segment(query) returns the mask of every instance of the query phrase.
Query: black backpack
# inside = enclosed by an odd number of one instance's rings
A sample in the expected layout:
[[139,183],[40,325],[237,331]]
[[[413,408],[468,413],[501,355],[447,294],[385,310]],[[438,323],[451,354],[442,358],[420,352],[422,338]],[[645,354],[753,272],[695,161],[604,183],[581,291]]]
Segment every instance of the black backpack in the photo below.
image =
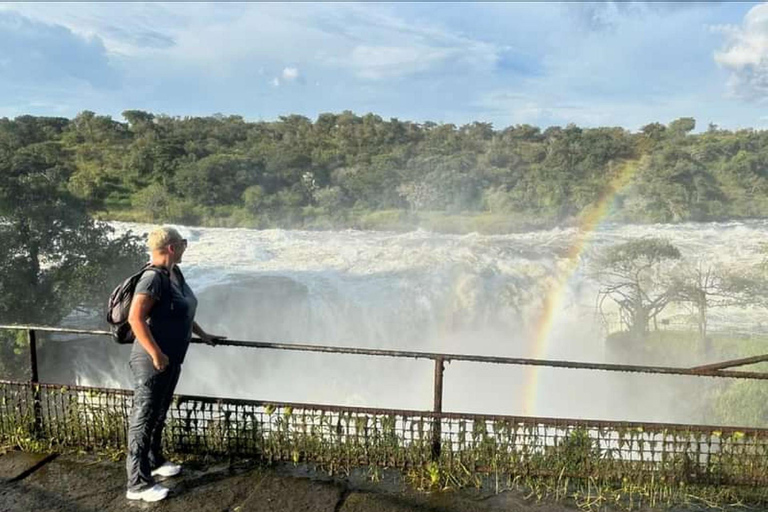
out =
[[135,289],[138,282],[145,271],[149,270],[160,273],[164,278],[164,284],[167,280],[167,285],[164,285],[163,289],[170,289],[170,278],[165,269],[147,264],[139,271],[126,279],[114,289],[109,298],[107,312],[107,322],[110,326],[111,336],[114,341],[119,344],[130,344],[135,340],[135,336],[128,322],[129,312]]

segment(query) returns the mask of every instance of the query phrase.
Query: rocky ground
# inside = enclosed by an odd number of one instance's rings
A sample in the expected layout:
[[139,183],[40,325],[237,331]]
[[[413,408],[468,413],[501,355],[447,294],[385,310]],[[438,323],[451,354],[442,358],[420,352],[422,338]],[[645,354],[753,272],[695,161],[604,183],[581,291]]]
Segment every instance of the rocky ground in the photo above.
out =
[[33,454],[11,451],[0,456],[0,512],[15,511],[107,512],[131,510],[147,510],[188,512],[207,511],[247,512],[252,511],[299,512],[401,512],[408,511],[451,512],[468,511],[573,512],[576,508],[565,505],[526,500],[521,493],[509,492],[495,494],[469,490],[426,493],[415,491],[385,475],[381,481],[373,482],[363,475],[336,479],[291,465],[266,466],[250,461],[199,463],[188,463],[180,476],[164,481],[172,490],[167,500],[154,504],[129,502],[125,498],[123,462],[106,460],[90,456]]

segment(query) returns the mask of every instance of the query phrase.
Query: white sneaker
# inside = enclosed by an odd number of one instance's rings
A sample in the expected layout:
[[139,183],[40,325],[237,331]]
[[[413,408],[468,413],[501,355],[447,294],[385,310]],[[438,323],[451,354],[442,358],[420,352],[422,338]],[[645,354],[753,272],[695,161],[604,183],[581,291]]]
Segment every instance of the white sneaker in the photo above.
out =
[[129,500],[141,500],[147,502],[156,502],[165,499],[169,493],[169,489],[165,487],[156,484],[156,485],[142,491],[126,491],[126,498]]
[[178,475],[181,471],[181,466],[173,463],[167,460],[163,465],[151,471],[151,475],[154,476],[170,477]]

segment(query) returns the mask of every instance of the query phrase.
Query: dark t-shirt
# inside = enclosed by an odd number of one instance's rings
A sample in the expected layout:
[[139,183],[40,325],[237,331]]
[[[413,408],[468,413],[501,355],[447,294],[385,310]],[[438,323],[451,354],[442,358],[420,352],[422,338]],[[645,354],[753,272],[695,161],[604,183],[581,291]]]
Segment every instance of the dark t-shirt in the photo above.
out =
[[[160,348],[168,357],[171,363],[183,363],[192,336],[192,327],[198,302],[196,297],[187,284],[180,272],[174,267],[175,279],[171,280],[168,272],[163,270],[163,274],[152,270],[146,270],[136,285],[134,295],[141,294],[149,295],[156,301],[149,313],[148,322],[152,335]],[[143,347],[136,340],[133,345],[133,352],[144,351]],[[170,297],[165,296],[170,289]]]

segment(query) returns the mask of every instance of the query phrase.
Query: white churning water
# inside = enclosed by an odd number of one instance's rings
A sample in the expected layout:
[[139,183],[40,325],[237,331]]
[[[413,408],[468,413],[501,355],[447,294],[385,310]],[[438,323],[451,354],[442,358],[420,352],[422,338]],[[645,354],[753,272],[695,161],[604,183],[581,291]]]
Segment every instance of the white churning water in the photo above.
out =
[[[306,343],[494,355],[527,356],[532,354],[538,314],[555,276],[567,269],[568,249],[579,234],[576,229],[557,229],[509,235],[447,235],[418,231],[403,234],[387,232],[220,229],[177,226],[191,242],[181,267],[199,298],[198,320],[207,330],[243,340]],[[185,393],[355,405],[431,409],[432,367],[430,362],[217,347],[194,346],[187,358],[179,391]],[[556,312],[545,356],[601,362],[605,357],[604,326],[595,310],[597,285],[584,275],[585,266],[597,249],[635,237],[666,237],[688,258],[724,265],[749,265],[763,261],[760,246],[768,234],[768,221],[666,225],[602,225],[580,257],[580,265],[565,287],[561,310]],[[683,378],[664,378],[565,370],[541,370],[537,415],[696,422],[697,404],[681,406],[678,391],[701,382]],[[526,378],[524,368],[451,362],[446,368],[444,410],[466,412],[521,413]],[[90,366],[87,357],[80,357],[81,383],[130,385],[124,351],[113,351],[110,368]],[[764,311],[740,310],[713,310],[712,326],[758,326],[765,318]],[[151,225],[115,223],[117,231],[148,232]],[[679,321],[683,312],[670,310],[674,322]],[[660,361],[689,366],[697,361]]]

